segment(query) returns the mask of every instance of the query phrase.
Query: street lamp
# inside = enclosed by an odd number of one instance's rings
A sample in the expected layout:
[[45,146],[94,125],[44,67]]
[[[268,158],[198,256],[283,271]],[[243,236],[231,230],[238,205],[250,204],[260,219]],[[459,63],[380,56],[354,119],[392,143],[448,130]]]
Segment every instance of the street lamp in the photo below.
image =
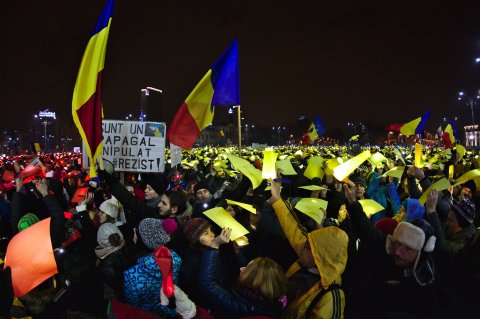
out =
[[147,116],[146,114],[148,106],[148,102],[147,97],[151,96],[150,95],[150,91],[152,91],[157,92],[161,94],[164,92],[160,89],[149,86],[145,88],[141,89],[141,97],[140,114],[139,119],[140,121],[144,121],[144,120]]
[[[472,124],[473,125],[475,125],[474,114],[474,106],[476,106],[479,99],[480,99],[480,95],[476,95],[475,97],[468,96],[464,93],[466,92],[461,91],[460,93],[459,91],[458,98],[456,98],[460,101],[465,101],[466,105],[471,108]],[[480,90],[478,93],[480,94]]]

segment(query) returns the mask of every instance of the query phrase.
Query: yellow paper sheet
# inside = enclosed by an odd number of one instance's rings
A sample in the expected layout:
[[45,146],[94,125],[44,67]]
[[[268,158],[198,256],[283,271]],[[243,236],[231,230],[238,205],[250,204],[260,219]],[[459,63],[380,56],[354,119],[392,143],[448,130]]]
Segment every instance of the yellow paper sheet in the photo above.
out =
[[476,169],[472,170],[459,177],[455,182],[454,186],[466,183],[466,182],[475,178],[480,177],[480,169]]
[[460,160],[462,159],[466,152],[466,151],[465,147],[459,144],[457,144],[456,147],[457,152],[460,156]]
[[277,177],[275,163],[276,165],[276,160],[279,154],[270,149],[267,149],[263,151],[264,156],[263,160],[262,173],[262,178],[267,179],[271,178],[273,179]]
[[454,165],[449,165],[449,169],[448,176],[449,180],[452,180],[454,177]]
[[255,189],[261,184],[262,180],[262,176],[261,171],[256,168],[246,160],[232,154],[228,153],[224,153],[226,157],[230,160],[231,163],[234,168],[242,173],[251,181],[253,189]]
[[451,187],[451,185],[449,181],[445,178],[443,178],[441,179],[430,186],[422,195],[419,199],[420,204],[424,205],[426,203],[427,197],[431,190],[435,189],[438,191],[442,191],[447,189]]
[[393,151],[397,158],[402,161],[404,165],[406,165],[405,161],[399,150],[396,148],[394,148]]
[[374,200],[370,199],[367,199],[363,200],[358,200],[358,201],[362,206],[363,210],[369,219],[373,214],[374,214],[384,210],[384,207]]
[[333,174],[333,170],[338,166],[342,164],[338,159],[339,158],[334,158],[327,160],[326,163],[325,173],[327,173],[331,175]]
[[334,168],[333,173],[333,174],[337,180],[341,181],[345,179],[347,177],[357,168],[372,155],[368,149],[360,154],[351,159],[344,163]]
[[383,176],[391,176],[396,178],[401,179],[402,176],[405,168],[405,166],[399,166],[395,167],[383,174]]
[[232,230],[230,237],[230,240],[234,240],[250,232],[246,229],[237,221],[224,209],[221,207],[215,207],[202,213],[210,219],[216,224],[223,229],[224,228],[231,228]]
[[304,176],[310,179],[317,178],[322,179],[324,175],[324,172],[322,167],[323,163],[326,160],[321,157],[311,157],[308,161],[308,165],[304,172]]
[[301,198],[295,206],[296,209],[305,214],[313,219],[319,224],[321,225],[323,221],[325,215],[325,211],[328,205],[328,202],[324,200],[315,198]]
[[328,190],[327,188],[316,185],[307,185],[305,186],[300,186],[297,188],[305,189],[311,191],[324,190]]
[[415,150],[414,165],[419,168],[423,166],[421,166],[422,160],[422,151],[423,147],[422,145],[417,143],[416,145],[415,143]]
[[254,214],[256,214],[256,210],[252,205],[240,202],[238,202],[231,200],[227,199],[226,201],[228,205],[236,205],[241,207],[249,211]]
[[47,218],[35,224],[20,232],[12,238],[7,248],[5,262],[5,267],[10,265],[12,273],[12,282],[15,296],[20,297],[24,295],[44,281],[58,272],[54,256],[50,235],[50,224],[51,218]]
[[277,169],[281,169],[281,174],[284,175],[297,175],[297,173],[293,167],[289,159],[285,159],[285,160],[276,161],[275,166]]
[[387,161],[387,159],[382,153],[378,152],[374,154],[369,158],[369,160],[373,166],[377,166],[380,163],[384,161]]

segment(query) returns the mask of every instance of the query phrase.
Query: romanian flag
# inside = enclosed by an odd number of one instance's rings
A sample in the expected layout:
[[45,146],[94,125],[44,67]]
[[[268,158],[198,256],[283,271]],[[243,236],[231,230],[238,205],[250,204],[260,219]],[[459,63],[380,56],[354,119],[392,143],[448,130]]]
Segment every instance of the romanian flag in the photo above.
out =
[[238,46],[238,41],[234,40],[227,50],[223,54],[220,58],[205,75],[190,94],[177,112],[167,132],[167,136],[170,142],[185,149],[191,149],[193,146],[197,137],[201,135],[201,131],[212,123],[214,112],[214,106],[232,106],[240,104],[239,87]]
[[32,149],[33,152],[36,153],[40,152],[46,147],[42,144],[40,143],[31,143]]
[[417,134],[421,134],[423,135],[425,129],[426,123],[429,117],[431,112],[429,111],[422,116],[404,124],[392,124],[387,127],[387,130],[400,132],[401,133],[406,136],[414,135]]
[[97,161],[103,170],[102,152],[103,148],[102,125],[103,112],[101,103],[102,83],[105,55],[113,8],[114,6],[114,0],[108,0],[94,29],[82,59],[74,90],[72,104],[72,116],[82,138],[85,143],[88,156],[90,160],[90,177],[96,176],[95,165]]
[[325,127],[323,123],[323,122],[317,114],[309,127],[307,131],[308,136],[312,142],[318,139],[318,137],[325,133]]
[[451,148],[454,146],[455,142],[455,135],[452,127],[451,124],[448,124],[445,128],[442,137],[442,139],[444,143],[445,148]]

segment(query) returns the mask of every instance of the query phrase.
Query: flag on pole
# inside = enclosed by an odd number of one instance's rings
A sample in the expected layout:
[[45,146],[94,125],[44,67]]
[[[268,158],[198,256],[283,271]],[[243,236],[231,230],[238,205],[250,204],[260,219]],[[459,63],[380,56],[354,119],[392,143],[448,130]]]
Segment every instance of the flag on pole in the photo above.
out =
[[108,0],[94,29],[83,56],[79,70],[73,94],[72,105],[72,113],[73,119],[83,141],[85,142],[87,154],[90,161],[90,177],[96,177],[95,164],[97,162],[103,170],[102,152],[103,148],[102,125],[103,112],[101,103],[102,89],[102,81],[106,49],[109,31],[111,23],[114,4],[114,0]]
[[437,139],[440,139],[438,140],[442,139],[443,133],[443,131],[441,125],[440,125],[437,130],[437,134],[435,135],[437,135]]
[[422,116],[414,120],[404,124],[402,126],[400,129],[400,132],[405,135],[408,136],[416,134],[421,134],[423,135],[425,129],[426,123],[429,117],[431,112],[429,111]]
[[442,141],[443,139],[445,148],[451,148],[454,146],[455,142],[455,138],[453,130],[451,124],[448,124],[445,128],[444,132],[442,136]]
[[325,127],[321,118],[317,115],[309,127],[307,131],[308,136],[312,142],[318,139],[318,137],[325,133]]
[[183,103],[177,112],[167,132],[167,137],[170,142],[185,149],[191,149],[193,146],[197,137],[201,135],[201,131],[212,123],[214,112],[214,106],[234,106],[240,104],[239,87],[238,46],[238,41],[235,39],[228,48],[201,80]]

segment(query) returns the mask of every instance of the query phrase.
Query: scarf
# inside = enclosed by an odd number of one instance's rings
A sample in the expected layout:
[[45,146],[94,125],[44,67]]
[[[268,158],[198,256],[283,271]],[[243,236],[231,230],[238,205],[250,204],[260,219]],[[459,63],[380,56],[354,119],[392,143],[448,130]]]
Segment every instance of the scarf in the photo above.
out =
[[100,245],[95,248],[95,253],[97,257],[101,259],[105,259],[108,256],[116,251],[120,250],[125,244],[125,240],[123,238],[119,246],[115,246],[109,245],[104,247],[100,246]]

